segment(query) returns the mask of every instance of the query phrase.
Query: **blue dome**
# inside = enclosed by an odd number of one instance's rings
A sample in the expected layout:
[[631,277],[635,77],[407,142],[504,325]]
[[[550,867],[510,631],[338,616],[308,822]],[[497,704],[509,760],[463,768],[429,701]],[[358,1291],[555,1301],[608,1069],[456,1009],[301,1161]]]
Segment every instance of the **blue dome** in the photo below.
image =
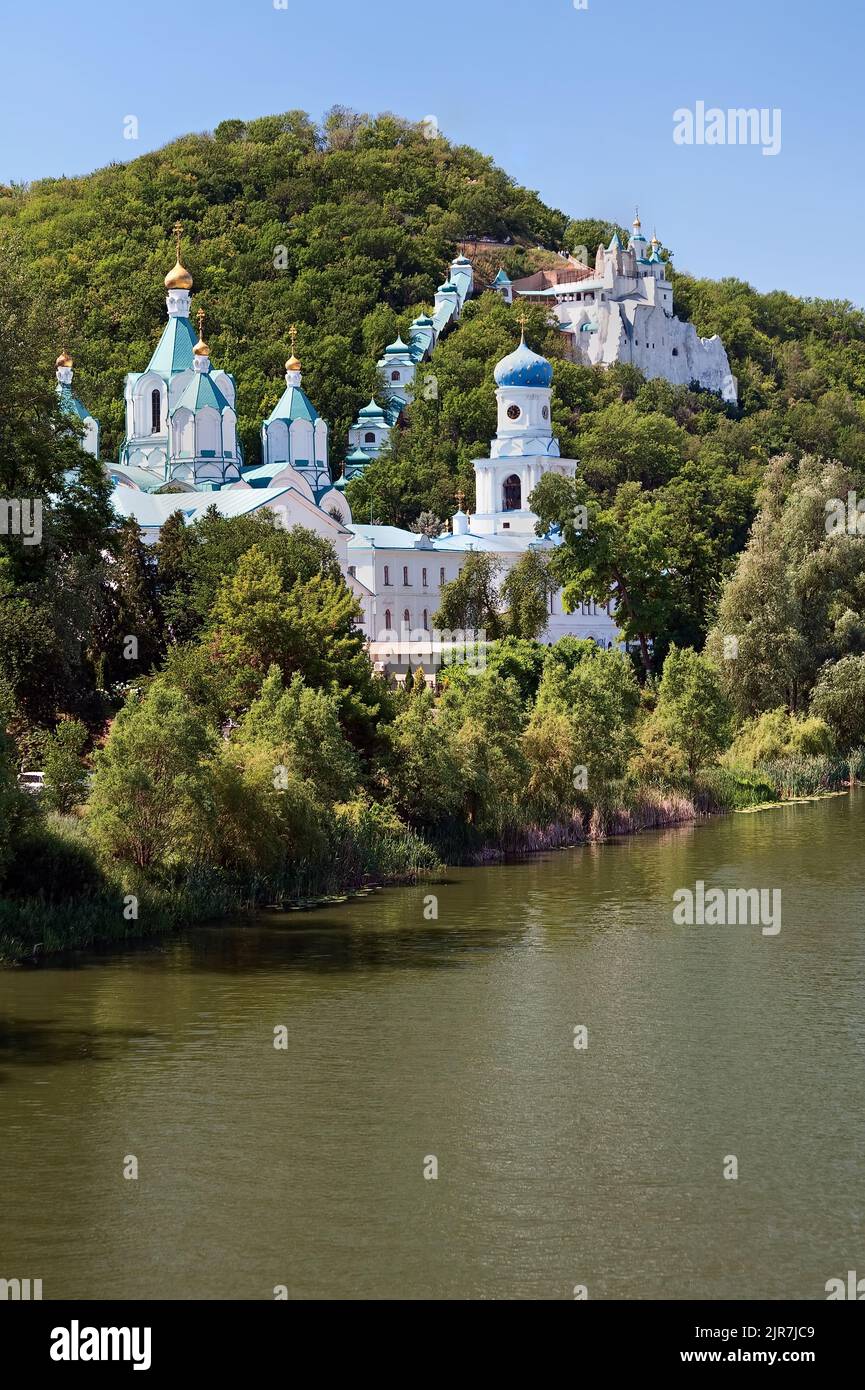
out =
[[529,349],[522,338],[520,344],[516,350],[499,361],[494,370],[494,378],[498,386],[550,387],[552,380],[552,368],[548,360]]

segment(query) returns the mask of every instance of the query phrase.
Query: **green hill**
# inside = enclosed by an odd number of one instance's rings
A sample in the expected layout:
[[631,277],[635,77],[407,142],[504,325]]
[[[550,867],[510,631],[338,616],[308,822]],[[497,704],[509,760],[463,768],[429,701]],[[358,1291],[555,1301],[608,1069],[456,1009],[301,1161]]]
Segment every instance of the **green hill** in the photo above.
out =
[[45,364],[65,344],[74,355],[81,395],[102,422],[106,455],[114,455],[123,434],[122,385],[125,371],[143,368],[165,322],[163,278],[174,260],[170,226],[178,219],[185,225],[184,259],[194,277],[194,306],[205,308],[214,361],[238,377],[240,426],[250,461],[254,460],[260,421],[280,396],[290,323],[297,321],[307,390],[331,423],[336,443],[376,384],[374,361],[395,327],[393,311],[413,317],[429,302],[453,254],[454,241],[465,233],[508,235],[527,243],[557,244],[567,221],[473,150],[426,138],[420,128],[386,115],[360,125],[349,113],[333,112],[320,129],[299,111],[249,122],[226,121],[212,134],[188,135],[155,152],[81,177],[40,180],[25,189],[0,188],[0,233],[16,234],[53,311]]
[[[475,150],[426,137],[422,129],[388,114],[371,119],[336,107],[319,127],[299,111],[250,121],[225,121],[211,134],[188,135],[154,152],[82,177],[40,180],[25,188],[0,188],[0,234],[16,243],[47,311],[43,369],[49,374],[61,345],[74,353],[79,393],[102,422],[104,456],[114,456],[123,434],[122,384],[125,371],[143,368],[164,324],[163,276],[174,260],[169,228],[178,219],[187,227],[184,257],[195,279],[194,306],[204,308],[215,362],[237,376],[240,427],[249,463],[257,459],[259,424],[280,395],[289,324],[297,321],[307,390],[332,427],[332,458],[339,460],[350,420],[376,387],[375,361],[386,343],[427,307],[460,239],[487,236],[512,240],[504,261],[511,275],[533,268],[534,247],[594,246],[614,225],[598,220],[569,221]],[[741,387],[741,410],[721,410],[704,398],[654,382],[647,390],[627,368],[604,382],[602,373],[579,367],[557,373],[557,420],[565,445],[580,452],[581,434],[614,398],[642,412],[661,412],[686,434],[690,452],[707,447],[733,471],[750,475],[778,452],[830,454],[853,468],[865,465],[865,315],[849,304],[799,300],[782,292],[761,295],[739,280],[699,281],[674,272],[676,310],[705,334],[722,334]],[[439,506],[459,479],[471,486],[470,458],[486,446],[494,415],[489,373],[495,353],[513,341],[513,316],[491,303],[470,305],[464,326],[441,342],[432,367],[442,384],[435,406],[418,410],[424,467],[439,479],[432,489],[418,480],[411,508]],[[562,343],[538,318],[532,329],[550,355],[562,356]],[[358,494],[361,506],[385,505],[367,489]]]

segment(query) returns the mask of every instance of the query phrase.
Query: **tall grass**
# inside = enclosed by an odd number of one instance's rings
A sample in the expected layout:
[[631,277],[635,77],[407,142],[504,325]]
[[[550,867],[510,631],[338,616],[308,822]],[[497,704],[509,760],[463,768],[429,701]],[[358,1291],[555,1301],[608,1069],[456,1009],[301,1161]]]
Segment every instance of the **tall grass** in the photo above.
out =
[[787,799],[841,790],[852,781],[860,780],[865,770],[865,749],[859,749],[849,756],[835,754],[810,757],[796,756],[771,760],[761,765],[758,771],[773,786],[778,797]]

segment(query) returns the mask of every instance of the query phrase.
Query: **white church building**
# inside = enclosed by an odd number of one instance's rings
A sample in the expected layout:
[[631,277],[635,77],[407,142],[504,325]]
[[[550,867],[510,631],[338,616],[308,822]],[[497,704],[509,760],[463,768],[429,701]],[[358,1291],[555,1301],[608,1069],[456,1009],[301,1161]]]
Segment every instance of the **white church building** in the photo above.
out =
[[[432,313],[417,316],[407,336],[388,345],[378,364],[386,399],[363,406],[349,433],[349,451],[341,476],[335,479],[329,457],[328,426],[304,391],[293,326],[281,397],[261,426],[262,463],[247,467],[237,435],[236,388],[233,376],[213,365],[200,310],[197,335],[190,320],[192,277],[182,264],[179,223],[174,267],[165,278],[167,322],[146,369],[125,377],[126,434],[117,463],[106,464],[116,513],[136,519],[148,544],[155,542],[166,519],[178,510],[189,525],[213,506],[225,517],[270,508],[284,527],[303,526],[329,540],[362,611],[360,622],[376,666],[400,679],[415,666],[436,667],[448,642],[433,629],[443,586],[457,578],[468,554],[486,553],[497,559],[502,576],[528,552],[547,553],[561,542],[556,532],[538,538],[529,498],[547,472],[574,479],[578,462],[562,458],[551,424],[552,364],[522,341],[494,367],[498,427],[487,457],[475,459],[476,511],[468,516],[460,504],[445,533],[434,537],[393,526],[355,523],[345,496],[346,483],[379,454],[415,392],[417,370],[447,328],[458,322],[475,282],[471,262],[458,255],[435,296]],[[720,338],[703,339],[672,314],[672,288],[654,236],[649,250],[637,216],[627,250],[615,235],[608,247],[599,246],[594,271],[552,277],[554,284],[511,282],[502,270],[490,288],[508,303],[521,299],[545,303],[572,341],[572,358],[597,366],[629,360],[645,374],[688,385],[695,380],[735,402],[737,388]],[[573,614],[564,612],[559,591],[551,594],[544,643],[569,634],[609,647],[620,641],[609,607],[587,599]],[[64,351],[55,364],[61,407],[83,424],[82,447],[99,457],[99,425],[72,390],[72,358]]]
[[[606,367],[618,362],[627,362],[638,368],[646,378],[662,377],[676,385],[687,386],[694,382],[721,395],[726,402],[736,403],[737,387],[721,337],[701,338],[693,325],[681,320],[673,314],[673,289],[656,235],[647,243],[637,214],[627,249],[616,233],[607,247],[598,246],[594,272],[577,279],[572,275],[546,288],[521,289],[517,281],[512,288],[518,298],[547,305],[569,338],[572,358],[575,362]],[[505,294],[512,293],[510,283],[496,287]]]
[[[433,620],[443,585],[457,577],[468,553],[485,551],[501,563],[502,575],[528,551],[549,552],[559,543],[558,537],[539,538],[535,533],[536,516],[529,507],[529,495],[545,474],[552,472],[573,480],[577,461],[562,458],[551,425],[552,367],[548,360],[528,349],[523,336],[517,349],[496,364],[495,373],[498,422],[488,458],[474,460],[477,512],[470,517],[460,509],[453,515],[450,533],[434,538],[392,526],[352,524],[348,550],[351,574],[373,593],[373,630],[370,653],[379,664],[401,673],[410,665],[437,665],[449,640],[436,635]],[[559,591],[550,595],[548,623],[540,640],[550,643],[565,635],[588,638],[608,648],[618,640],[617,628],[607,608],[587,599],[575,613],[565,613]]]

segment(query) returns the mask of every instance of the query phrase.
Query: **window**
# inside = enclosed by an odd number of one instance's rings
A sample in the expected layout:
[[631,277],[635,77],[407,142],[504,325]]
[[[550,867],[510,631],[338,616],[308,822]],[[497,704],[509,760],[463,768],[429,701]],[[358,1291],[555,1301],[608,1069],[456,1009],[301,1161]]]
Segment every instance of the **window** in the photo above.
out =
[[390,585],[391,582],[390,577],[389,566],[385,564],[384,569],[384,585]]
[[385,627],[387,631],[390,631],[392,626],[392,617],[390,609],[385,609]]
[[511,475],[505,481],[503,485],[503,510],[508,511],[521,509],[521,484],[518,475]]
[[428,610],[424,608],[423,613],[423,626],[424,630],[429,631],[428,614]]
[[366,432],[364,438],[364,443],[375,443],[375,434],[372,432]]
[[408,567],[404,565],[403,570],[403,585],[408,586],[410,582],[409,577]]
[[426,588],[428,584],[427,573],[427,569],[424,567],[422,570],[422,587]]
[[390,378],[392,382],[400,382],[400,373],[397,369],[391,372],[391,378]]
[[508,522],[503,522],[502,525],[503,529],[510,529],[510,523]]
[[549,415],[549,411],[546,405],[542,407],[541,415],[542,414],[542,419],[546,420]]
[[440,571],[440,577],[439,581],[441,587],[446,583],[445,576],[445,568],[441,566]]
[[672,350],[672,356],[678,356],[678,350],[675,346]]
[[512,404],[507,409],[507,414],[508,418],[515,421],[520,418],[521,412],[520,408],[516,404]]
[[353,565],[348,565],[348,574],[353,577],[357,576],[356,575],[356,567]]
[[404,611],[403,618],[404,623],[408,626],[410,626],[410,613],[407,607]]
[[161,394],[158,389],[154,389],[151,394],[151,433],[156,434],[160,432],[161,424]]

